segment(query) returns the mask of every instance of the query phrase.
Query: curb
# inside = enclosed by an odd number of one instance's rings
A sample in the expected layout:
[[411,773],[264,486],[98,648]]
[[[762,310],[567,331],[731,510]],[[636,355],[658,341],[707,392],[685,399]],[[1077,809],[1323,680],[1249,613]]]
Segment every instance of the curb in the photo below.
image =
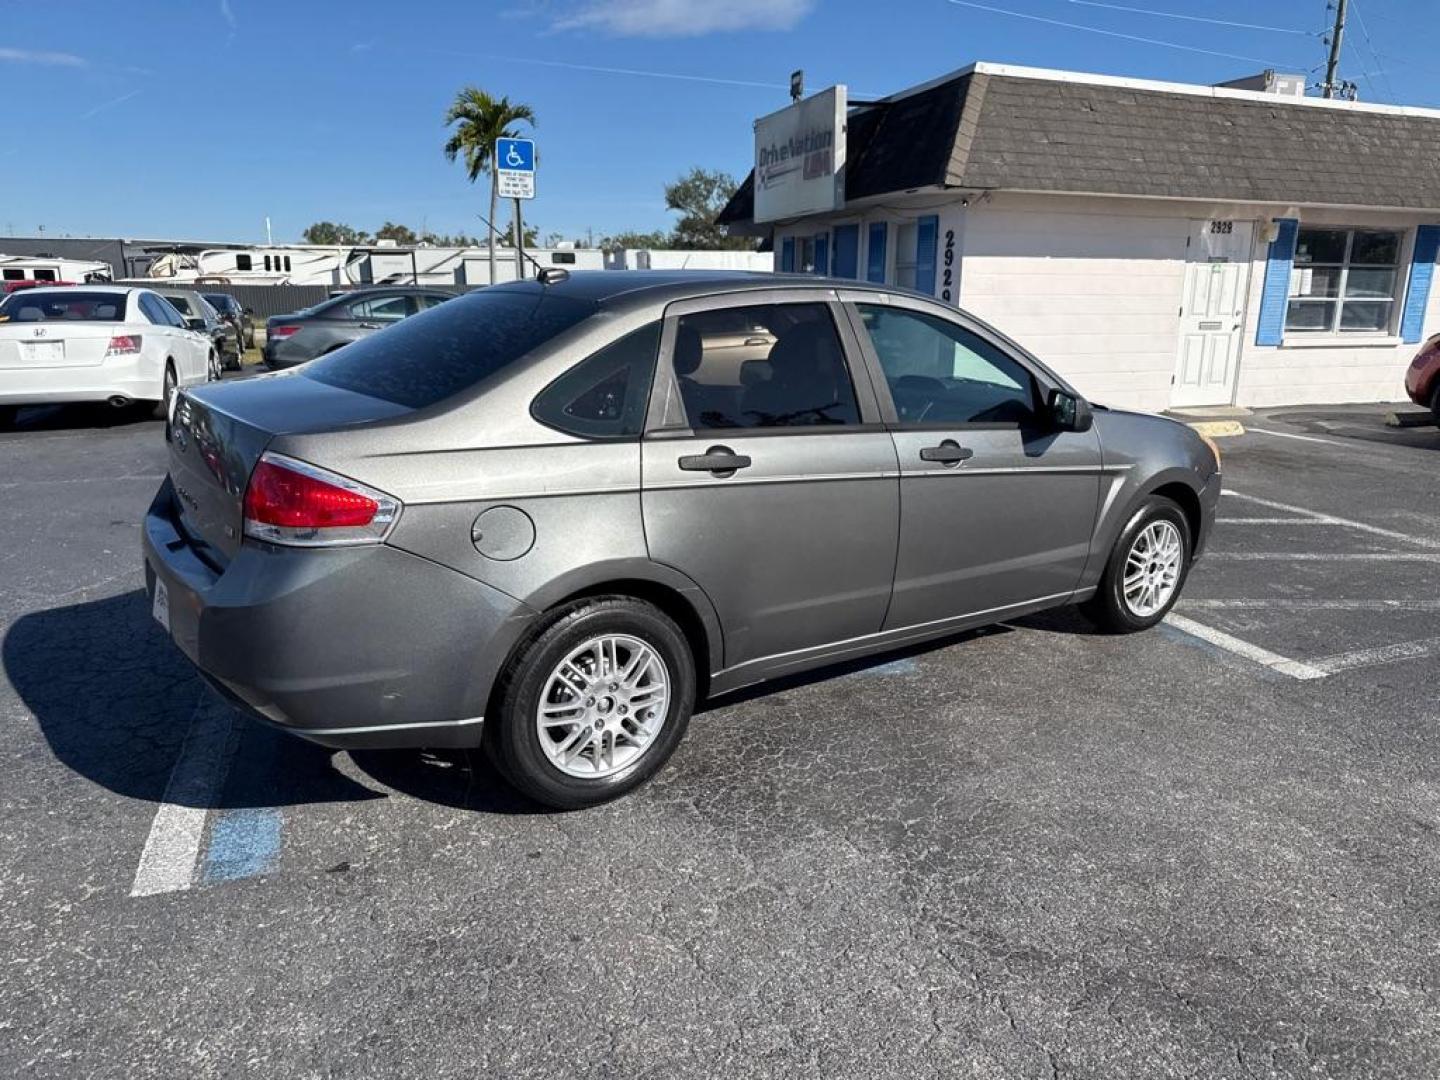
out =
[[1224,421],[1208,421],[1192,422],[1187,425],[1202,435],[1212,438],[1238,436],[1245,434],[1245,429],[1240,422],[1232,420]]

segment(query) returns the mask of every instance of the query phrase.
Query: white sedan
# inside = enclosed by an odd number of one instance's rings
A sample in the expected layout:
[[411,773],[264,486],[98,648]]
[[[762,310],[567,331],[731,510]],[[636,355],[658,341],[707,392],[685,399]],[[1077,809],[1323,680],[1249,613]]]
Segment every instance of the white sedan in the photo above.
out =
[[17,407],[27,404],[106,401],[119,407],[137,401],[155,402],[157,417],[166,415],[176,388],[219,379],[221,362],[209,336],[189,330],[177,310],[148,289],[101,286],[73,286],[17,290],[0,303],[0,419],[11,419]]

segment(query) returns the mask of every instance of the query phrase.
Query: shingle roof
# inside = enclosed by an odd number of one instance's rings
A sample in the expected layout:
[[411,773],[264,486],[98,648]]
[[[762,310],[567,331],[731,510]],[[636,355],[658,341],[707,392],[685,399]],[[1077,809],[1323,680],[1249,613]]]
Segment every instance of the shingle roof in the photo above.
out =
[[[848,200],[931,186],[1270,202],[1440,209],[1440,116],[1297,103],[1278,96],[1191,93],[1120,84],[999,74],[976,69],[877,108],[852,111],[848,121],[845,191]],[[753,190],[747,183],[721,214],[721,222],[747,222],[753,219]]]

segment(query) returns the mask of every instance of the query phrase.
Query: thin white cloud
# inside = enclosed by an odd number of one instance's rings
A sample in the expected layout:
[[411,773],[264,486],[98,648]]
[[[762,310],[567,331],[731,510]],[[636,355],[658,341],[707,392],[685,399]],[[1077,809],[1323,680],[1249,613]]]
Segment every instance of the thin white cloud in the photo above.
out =
[[22,49],[10,47],[0,47],[0,62],[23,63],[51,66],[76,67],[85,67],[89,64],[85,59],[73,54],[62,52]]
[[113,99],[101,103],[82,114],[82,118],[87,119],[132,99],[141,94],[143,90],[137,89]]
[[557,30],[597,30],[617,36],[644,37],[671,37],[698,36],[718,32],[749,30],[787,30],[793,27],[814,8],[816,0],[587,0],[577,10],[556,19],[552,25]]
[[238,22],[231,6],[229,0],[219,0],[219,8],[221,16],[231,29],[232,31],[238,28]]

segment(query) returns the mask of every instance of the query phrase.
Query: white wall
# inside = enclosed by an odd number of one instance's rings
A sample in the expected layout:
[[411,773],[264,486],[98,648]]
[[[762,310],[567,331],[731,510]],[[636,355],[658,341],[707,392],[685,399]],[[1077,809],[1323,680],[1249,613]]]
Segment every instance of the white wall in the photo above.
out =
[[[1365,340],[1349,336],[1323,343],[1293,336],[1280,348],[1254,345],[1268,246],[1260,234],[1273,217],[1297,217],[1304,223],[1383,227],[1406,231],[1400,274],[1403,290],[1414,227],[1440,215],[1309,210],[1273,206],[1100,197],[996,194],[962,203],[959,194],[888,198],[885,209],[808,219],[776,229],[777,254],[786,236],[810,236],[843,221],[861,224],[860,276],[865,276],[869,223],[938,215],[942,251],[947,230],[955,230],[958,304],[1020,342],[1098,402],[1153,411],[1168,409],[1179,344],[1180,312],[1189,235],[1197,222],[1216,219],[1256,223],[1234,403],[1255,406],[1403,400],[1403,373],[1417,346],[1389,338]],[[1440,331],[1440,284],[1438,280],[1428,300],[1425,334]],[[886,280],[893,281],[895,231],[891,229]],[[942,288],[943,263],[937,270],[936,297]]]

